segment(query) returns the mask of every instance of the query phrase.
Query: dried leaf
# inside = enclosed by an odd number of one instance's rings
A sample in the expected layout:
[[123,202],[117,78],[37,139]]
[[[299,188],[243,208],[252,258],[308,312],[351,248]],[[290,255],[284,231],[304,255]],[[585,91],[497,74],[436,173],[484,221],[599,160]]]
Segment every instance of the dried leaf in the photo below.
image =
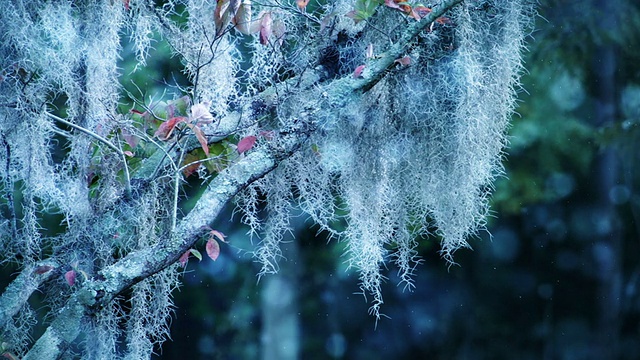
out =
[[448,24],[450,24],[452,22],[450,18],[446,17],[440,17],[435,20],[435,22],[436,22],[443,25]]
[[14,355],[13,354],[8,352],[4,352],[3,354],[2,352],[2,357],[3,357],[9,360],[17,360],[18,358]]
[[177,124],[186,120],[184,117],[173,117],[166,121],[161,124],[154,134],[157,137],[161,140],[165,141],[169,139],[174,129]]
[[273,139],[275,136],[275,132],[271,130],[267,131],[268,130],[264,130],[259,133],[259,136],[264,138],[268,140],[273,140]]
[[206,250],[207,254],[211,259],[215,261],[219,256],[220,252],[220,248],[219,244],[216,240],[212,238],[207,241],[206,246]]
[[358,78],[360,77],[362,73],[365,68],[365,65],[361,65],[355,68],[353,75],[354,78]]
[[40,275],[48,272],[54,269],[54,267],[49,265],[42,265],[35,268],[34,271],[35,274]]
[[196,152],[191,152],[185,155],[183,163],[182,162],[184,176],[187,178],[194,174],[202,164],[198,161],[202,159],[202,157],[194,153]]
[[327,15],[328,16],[323,17],[321,21],[319,33],[322,34],[324,31],[335,18],[336,16],[336,12],[332,12]]
[[249,150],[254,146],[257,139],[257,137],[256,136],[250,135],[240,140],[237,145],[237,150],[239,154],[241,154]]
[[71,271],[67,271],[64,276],[69,286],[73,286],[75,284],[76,276],[76,271],[74,270],[69,270]]
[[139,142],[139,138],[136,136],[132,134],[127,130],[125,129],[121,129],[121,132],[123,137],[126,142],[132,149],[136,147],[137,146]]
[[284,22],[279,20],[277,20],[273,22],[272,29],[272,33],[275,38],[276,38],[279,45],[282,46],[282,45],[284,41],[284,36],[286,32],[286,26]]

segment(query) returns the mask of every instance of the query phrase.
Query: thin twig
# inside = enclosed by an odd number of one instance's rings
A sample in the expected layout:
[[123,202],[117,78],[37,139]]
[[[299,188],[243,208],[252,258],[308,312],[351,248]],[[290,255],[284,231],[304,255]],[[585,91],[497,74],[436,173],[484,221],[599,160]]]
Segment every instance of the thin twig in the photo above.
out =
[[120,155],[125,157],[125,154],[117,147],[105,138],[85,128],[78,125],[72,123],[64,119],[45,111],[44,113],[48,116],[57,121],[73,128],[83,133],[92,137],[106,145]]

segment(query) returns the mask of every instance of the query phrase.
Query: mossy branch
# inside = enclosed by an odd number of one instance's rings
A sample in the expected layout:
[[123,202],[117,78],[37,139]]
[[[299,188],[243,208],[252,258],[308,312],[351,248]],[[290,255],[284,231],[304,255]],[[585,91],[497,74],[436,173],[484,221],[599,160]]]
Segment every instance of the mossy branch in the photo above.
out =
[[7,322],[20,311],[20,310],[27,302],[32,293],[38,289],[41,285],[55,274],[60,274],[57,270],[59,265],[53,260],[47,260],[41,262],[35,263],[23,269],[17,277],[10,284],[4,291],[0,297],[0,329],[4,328]]

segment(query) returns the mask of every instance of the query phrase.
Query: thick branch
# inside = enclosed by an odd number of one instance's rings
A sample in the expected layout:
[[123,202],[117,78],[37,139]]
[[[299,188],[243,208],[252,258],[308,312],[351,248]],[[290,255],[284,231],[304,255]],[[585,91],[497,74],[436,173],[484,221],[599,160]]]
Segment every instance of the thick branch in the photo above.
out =
[[[293,153],[304,139],[304,135],[292,134],[280,142],[279,150],[261,149],[252,152],[232,166],[221,172],[209,185],[193,210],[180,221],[173,236],[152,247],[132,252],[123,259],[101,271],[99,280],[93,279],[88,281],[77,291],[72,296],[42,337],[36,343],[25,359],[55,359],[65,349],[65,345],[73,341],[79,334],[80,330],[78,324],[88,309],[97,309],[108,303],[116,296],[140,281],[169,267],[199,239],[202,227],[215,219],[229,200],[249,184],[273,170],[279,162]],[[44,349],[54,349],[53,353],[42,353]]]
[[0,328],[4,328],[9,321],[20,311],[31,295],[45,281],[50,278],[59,265],[51,260],[47,260],[27,267],[11,283],[5,290],[0,298]]
[[434,21],[456,5],[464,0],[444,0],[432,9],[432,11],[419,21],[412,24],[404,31],[396,43],[392,45],[389,49],[378,57],[368,62],[365,69],[362,74],[362,78],[354,79],[350,77],[341,80],[348,81],[350,86],[350,90],[366,92],[381,80],[384,76],[386,72],[395,66],[395,60],[400,58],[405,55],[415,38],[423,31],[431,25]]

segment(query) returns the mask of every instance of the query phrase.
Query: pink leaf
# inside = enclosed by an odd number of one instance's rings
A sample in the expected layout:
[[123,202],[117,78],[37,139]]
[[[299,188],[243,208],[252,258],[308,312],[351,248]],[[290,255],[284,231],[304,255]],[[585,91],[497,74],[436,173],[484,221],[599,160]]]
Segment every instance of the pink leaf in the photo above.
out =
[[241,154],[249,150],[254,146],[257,139],[257,137],[252,135],[250,135],[240,140],[237,145],[237,152]]
[[399,5],[395,2],[392,0],[385,0],[385,5],[388,7],[395,9],[401,9]]
[[75,270],[69,270],[71,271],[67,271],[64,276],[69,286],[73,286],[75,282],[76,277],[76,273]]
[[309,0],[297,0],[297,4],[298,8],[302,11],[304,11],[309,2]]
[[128,130],[125,129],[121,129],[121,132],[125,141],[132,149],[136,147],[139,142],[139,138],[136,136],[131,134]]
[[410,65],[411,61],[411,59],[409,56],[405,56],[399,59],[394,60],[394,62],[405,66]]
[[188,259],[191,253],[190,250],[188,250],[184,253],[183,253],[179,259],[180,265],[183,267],[185,267],[188,261]]
[[215,261],[219,256],[220,252],[220,248],[219,244],[216,240],[212,238],[207,241],[206,246],[206,250],[207,254],[211,259]]
[[203,124],[208,124],[213,122],[213,118],[212,114],[208,111],[209,103],[204,101],[203,103],[199,103],[192,106],[191,109],[190,123],[198,125]]
[[134,157],[134,154],[130,151],[125,151],[123,152],[126,156],[133,157]]
[[365,65],[361,65],[357,67],[356,68],[353,74],[354,79],[355,78],[359,78],[360,77],[362,73],[365,68]]
[[260,31],[260,42],[262,45],[266,45],[272,33],[272,23],[273,23],[270,11],[263,14]]
[[219,231],[215,230],[211,230],[210,233],[211,236],[219,239],[220,241],[225,242],[226,242],[225,237],[226,239],[226,235]]

